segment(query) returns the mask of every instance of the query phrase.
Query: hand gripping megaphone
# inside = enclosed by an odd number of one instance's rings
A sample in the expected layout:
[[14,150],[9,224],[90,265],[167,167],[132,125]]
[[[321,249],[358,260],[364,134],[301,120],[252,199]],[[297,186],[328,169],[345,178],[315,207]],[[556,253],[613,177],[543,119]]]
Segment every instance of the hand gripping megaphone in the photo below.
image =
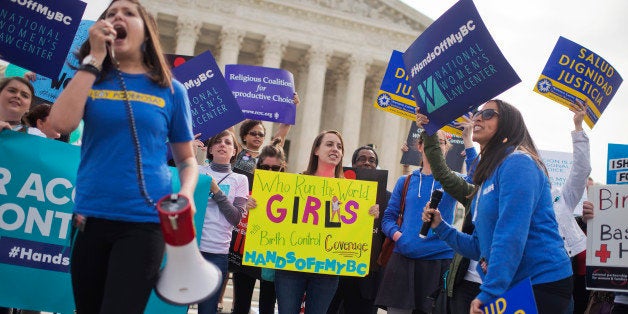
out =
[[190,202],[187,197],[177,194],[164,196],[157,204],[157,208],[166,245],[167,260],[165,267],[161,270],[155,290],[157,295],[163,300],[169,303],[179,305],[186,305],[198,303],[210,297],[217,291],[221,273],[217,266],[205,260],[200,253],[195,238],[196,233],[193,222]]

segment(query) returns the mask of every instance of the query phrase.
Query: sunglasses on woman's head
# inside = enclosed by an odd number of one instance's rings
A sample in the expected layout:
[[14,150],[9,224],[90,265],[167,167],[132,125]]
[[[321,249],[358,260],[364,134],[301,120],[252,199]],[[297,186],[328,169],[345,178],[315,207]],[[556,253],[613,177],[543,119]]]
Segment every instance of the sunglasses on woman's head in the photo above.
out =
[[251,136],[264,138],[265,136],[265,134],[261,132],[251,131],[247,133],[249,134],[247,135],[251,135]]
[[281,171],[283,167],[279,165],[274,165],[272,166],[264,164],[262,164],[258,166],[258,169],[264,170]]
[[478,111],[473,115],[473,118],[476,119],[480,117],[481,115],[482,120],[489,120],[493,118],[495,116],[499,116],[499,112],[498,112],[494,109],[489,109],[491,108],[487,109],[486,109]]

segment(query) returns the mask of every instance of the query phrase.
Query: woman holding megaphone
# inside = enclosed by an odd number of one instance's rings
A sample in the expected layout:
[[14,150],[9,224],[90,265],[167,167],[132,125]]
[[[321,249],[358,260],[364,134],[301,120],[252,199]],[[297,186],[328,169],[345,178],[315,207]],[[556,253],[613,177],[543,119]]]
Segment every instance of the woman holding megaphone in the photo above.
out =
[[165,195],[172,193],[169,170],[166,163],[167,147],[164,143],[169,142],[178,171],[181,184],[179,193],[189,199],[191,208],[195,209],[192,196],[197,182],[198,174],[192,142],[191,117],[186,89],[174,79],[163,56],[155,20],[137,0],[113,0],[106,10],[90,28],[88,40],[82,45],[76,56],[81,64],[75,75],[52,107],[49,119],[54,129],[66,135],[84,121],[84,130],[81,149],[81,159],[77,174],[73,229],[73,246],[71,260],[72,283],[77,313],[143,313],[152,290],[157,280],[165,246],[155,202]]

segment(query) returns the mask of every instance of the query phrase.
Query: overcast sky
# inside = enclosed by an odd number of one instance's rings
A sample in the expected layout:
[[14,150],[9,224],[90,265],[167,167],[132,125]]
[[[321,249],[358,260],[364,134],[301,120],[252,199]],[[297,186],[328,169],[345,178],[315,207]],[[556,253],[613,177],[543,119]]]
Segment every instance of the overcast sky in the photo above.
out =
[[[523,81],[497,97],[516,106],[523,113],[528,127],[539,149],[572,152],[570,132],[574,128],[572,114],[568,109],[532,91],[534,86],[554,47],[559,36],[565,37],[589,49],[606,59],[624,79],[628,79],[628,0],[599,0],[594,2],[581,0],[537,0],[515,1],[493,0],[473,0],[483,20],[500,49]],[[586,125],[584,127],[591,140],[592,176],[596,182],[606,183],[607,143],[628,144],[628,83],[623,82],[598,122],[591,131]],[[456,0],[402,0],[407,4],[434,20],[455,4]]]

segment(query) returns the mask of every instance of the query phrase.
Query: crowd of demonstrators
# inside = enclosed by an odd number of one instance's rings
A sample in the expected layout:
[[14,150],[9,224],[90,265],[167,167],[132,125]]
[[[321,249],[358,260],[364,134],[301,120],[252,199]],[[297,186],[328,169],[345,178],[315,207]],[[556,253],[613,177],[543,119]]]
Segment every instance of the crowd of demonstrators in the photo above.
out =
[[[170,177],[164,158],[168,141],[181,179],[181,194],[189,198],[194,211],[193,193],[199,173],[212,177],[199,248],[204,258],[220,268],[223,291],[198,304],[198,313],[217,313],[228,277],[228,256],[233,227],[258,204],[249,195],[248,179],[232,169],[253,173],[255,169],[286,171],[286,156],[282,148],[291,125],[280,124],[271,144],[262,148],[267,132],[260,120],[245,120],[239,127],[241,150],[233,127],[195,145],[191,129],[190,105],[185,88],[173,78],[161,49],[155,20],[137,0],[113,0],[92,27],[76,56],[81,61],[76,74],[52,106],[45,104],[33,105],[32,73],[0,80],[0,128],[55,139],[74,130],[82,119],[85,123],[77,178],[72,233],[71,280],[77,313],[142,313],[157,279],[165,248],[154,201],[171,192]],[[433,313],[433,301],[428,297],[442,288],[444,273],[449,269],[448,313],[482,313],[482,306],[525,278],[530,278],[539,313],[582,313],[589,297],[584,282],[585,234],[580,230],[593,215],[593,203],[584,201],[581,227],[572,216],[585,188],[586,177],[591,173],[589,141],[582,127],[586,109],[584,103],[573,104],[573,165],[563,189],[552,189],[545,169],[519,110],[502,100],[491,100],[462,125],[468,177],[449,170],[444,157],[451,145],[442,130],[429,137],[424,133],[417,142],[423,165],[413,173],[408,166],[383,204],[377,204],[368,211],[379,219],[374,220],[370,272],[363,278],[281,270],[274,271],[274,282],[263,276],[261,268],[246,266],[234,272],[234,314],[249,313],[256,280],[260,280],[260,314],[274,313],[277,301],[280,314],[298,314],[305,299],[306,313],[376,313],[379,305],[391,313]],[[314,139],[305,175],[342,179],[343,139],[338,131],[323,131]],[[377,169],[379,160],[374,148],[365,145],[354,152],[351,162],[354,168]],[[386,235],[395,241],[395,249],[385,269],[374,263]],[[628,294],[615,293],[613,313],[628,313]],[[461,232],[452,227],[456,200],[466,208]],[[437,209],[428,208],[432,191],[443,188],[446,193]],[[208,166],[198,167],[194,146],[211,160]],[[423,222],[431,220],[432,232],[424,239],[417,236]],[[129,98],[128,92],[152,95],[157,103]],[[416,122],[420,126],[429,120],[417,111]],[[405,206],[401,225],[396,225],[403,202]],[[122,91],[112,97],[103,90]],[[0,308],[0,313],[11,313],[12,309]],[[473,145],[474,140],[480,147],[479,156]],[[299,104],[298,94],[294,93],[295,107]],[[404,191],[405,180],[409,180],[408,190]]]
[[482,313],[482,305],[502,294],[523,279],[531,278],[537,307],[540,313],[564,313],[569,306],[572,289],[572,273],[569,258],[564,248],[564,243],[559,233],[554,211],[549,181],[545,167],[539,157],[520,112],[513,106],[500,100],[488,101],[475,115],[473,138],[480,146],[480,157],[473,175],[474,193],[472,203],[473,213],[476,217],[474,233],[470,235],[458,231],[442,220],[440,211],[426,207],[422,219],[428,222],[432,216],[431,226],[438,236],[460,253],[479,262],[477,269],[483,280],[479,293],[471,303],[470,313]]
[[[79,49],[77,57],[81,64],[73,78],[54,103],[48,121],[52,128],[62,133],[69,133],[77,127],[82,118],[85,124],[76,184],[76,192],[73,225],[73,246],[71,260],[71,277],[77,313],[142,313],[157,279],[165,248],[164,240],[154,202],[160,198],[171,193],[170,172],[165,161],[166,149],[165,142],[169,141],[182,185],[179,193],[187,197],[195,209],[192,196],[197,182],[198,174],[193,149],[189,102],[185,88],[173,78],[162,52],[155,21],[137,0],[114,0],[88,31],[88,39]],[[155,103],[147,103],[134,99],[114,99],[101,91],[123,91],[115,94],[139,93],[153,96]],[[128,133],[131,120],[136,125],[135,134]],[[127,110],[126,106],[132,107],[132,116]]]
[[[337,291],[327,313],[332,314],[342,313],[347,314],[372,314],[377,313],[378,308],[374,304],[381,279],[383,268],[377,264],[377,258],[381,251],[381,247],[385,237],[381,229],[381,213],[380,208],[386,208],[391,193],[387,191],[382,204],[377,204],[368,212],[375,217],[372,236],[369,272],[365,277],[340,276]],[[369,146],[363,146],[356,149],[352,156],[351,163],[352,167],[359,169],[377,169],[379,162],[379,158],[373,147]]]
[[[382,229],[387,236],[395,241],[395,248],[386,266],[381,284],[375,301],[377,305],[387,307],[388,313],[431,313],[433,304],[428,297],[441,288],[441,279],[453,256],[453,251],[447,244],[431,232],[426,238],[419,238],[419,234],[422,224],[420,217],[424,206],[428,203],[433,192],[441,188],[441,184],[434,179],[430,165],[423,152],[423,143],[420,139],[417,143],[422,156],[422,167],[409,175],[400,177],[395,186],[382,219]],[[455,200],[445,192],[439,206],[442,210],[444,218],[447,222],[452,223],[454,218]],[[451,146],[445,132],[439,131],[437,135],[444,155]],[[402,202],[406,202],[401,225],[397,224]],[[406,179],[410,180],[406,192],[404,186]]]
[[[271,314],[275,313],[276,296],[273,276],[262,276],[262,271],[274,273],[274,270],[264,269],[258,267],[241,265],[238,270],[233,272],[233,314],[248,314],[250,311],[252,298],[255,284],[258,279],[260,281],[259,294],[259,314]],[[263,147],[260,151],[257,160],[256,169],[284,172],[286,168],[286,156],[280,144],[280,139],[275,138],[271,144]],[[257,201],[250,196],[247,203],[247,212],[257,208]]]
[[[235,161],[238,150],[237,140],[232,132],[225,130],[207,140],[207,154],[211,161],[209,165],[200,167],[199,173],[212,177],[209,198],[207,204],[199,249],[204,258],[217,266],[223,274],[219,286],[228,279],[228,257],[233,227],[238,224],[244,212],[248,196],[248,179],[244,175],[232,172],[232,166]],[[216,293],[206,300],[198,304],[198,314],[204,314],[216,313],[220,294]]]

